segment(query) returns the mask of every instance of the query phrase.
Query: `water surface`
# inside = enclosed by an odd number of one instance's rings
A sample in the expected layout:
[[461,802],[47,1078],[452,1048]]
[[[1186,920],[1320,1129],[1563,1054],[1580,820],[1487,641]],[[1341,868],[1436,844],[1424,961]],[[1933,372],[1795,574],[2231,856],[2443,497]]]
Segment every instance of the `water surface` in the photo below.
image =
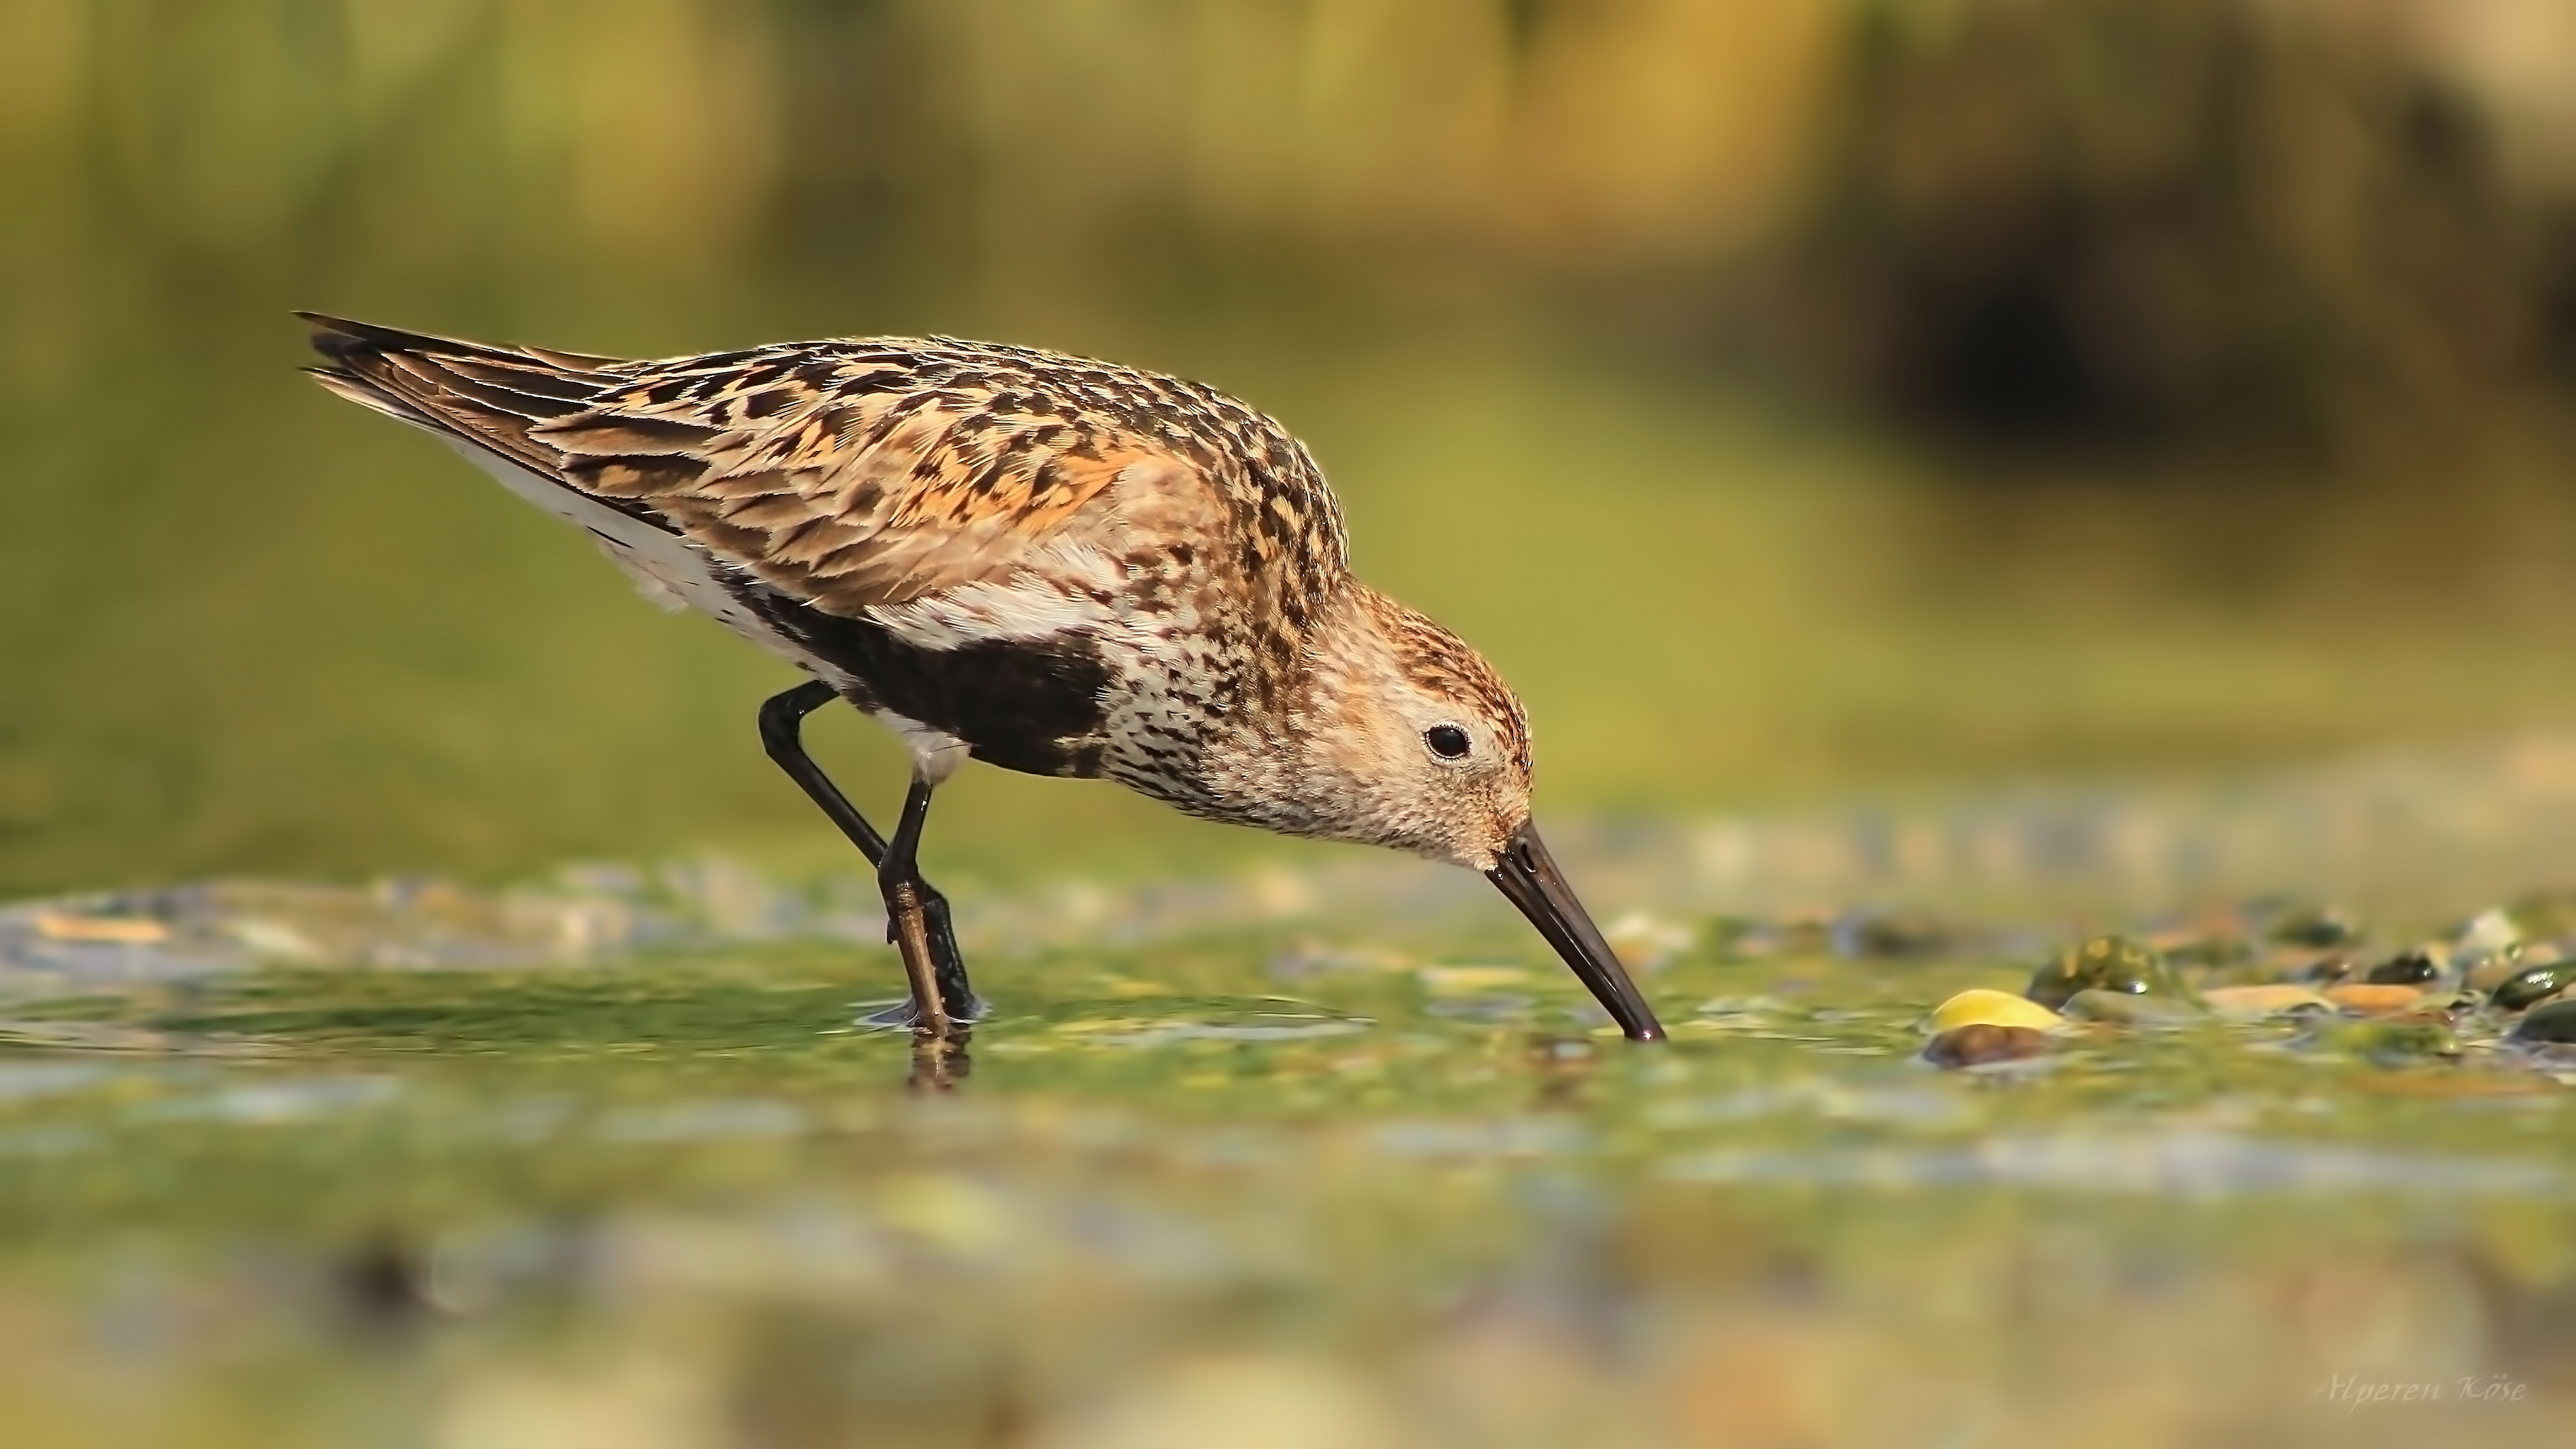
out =
[[583,964],[263,964],[108,983],[16,1001],[0,1038],[0,1400],[46,1444],[2012,1444],[2560,1442],[2576,1418],[2576,1119],[2556,1070],[2470,1031],[2460,1056],[2403,1058],[2317,1046],[2303,1022],[2092,1032],[2010,1070],[1946,1074],[1918,1060],[1928,1008],[1962,986],[2018,988],[2030,969],[2007,930],[1922,958],[1856,954],[1855,933],[1639,915],[1618,928],[1674,1031],[1662,1050],[1622,1044],[1568,975],[1502,918],[1468,912],[1357,931],[1223,923],[984,948],[978,984],[1001,1008],[954,1058],[849,1024],[897,978],[883,946],[808,933],[621,951]]

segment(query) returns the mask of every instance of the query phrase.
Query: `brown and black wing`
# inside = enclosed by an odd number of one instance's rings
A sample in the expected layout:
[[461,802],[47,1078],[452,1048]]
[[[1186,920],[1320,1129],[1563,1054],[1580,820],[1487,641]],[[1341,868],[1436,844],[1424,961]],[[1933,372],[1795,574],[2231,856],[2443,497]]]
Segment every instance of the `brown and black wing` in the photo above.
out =
[[1236,542],[1235,557],[1212,561],[1269,576],[1312,576],[1311,562],[1342,563],[1340,516],[1310,459],[1275,423],[1198,384],[1055,354],[944,339],[872,339],[790,344],[687,358],[628,362],[526,348],[499,348],[304,313],[330,366],[315,370],[325,386],[371,408],[480,446],[534,473],[671,530],[786,595],[842,616],[1012,574],[1045,542],[1113,526]]

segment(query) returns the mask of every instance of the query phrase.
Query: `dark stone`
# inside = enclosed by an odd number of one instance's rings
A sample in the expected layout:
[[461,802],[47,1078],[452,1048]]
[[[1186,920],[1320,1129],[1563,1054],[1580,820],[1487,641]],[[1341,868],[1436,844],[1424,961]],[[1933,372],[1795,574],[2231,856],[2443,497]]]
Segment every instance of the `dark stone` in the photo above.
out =
[[2441,979],[2442,966],[2423,950],[2413,950],[2401,954],[2372,968],[2365,979],[2368,984],[2383,985],[2423,985]]
[[2351,977],[2359,965],[2355,958],[2342,955],[2330,955],[2311,962],[2289,975],[2289,979],[2322,987],[2339,983]]
[[2045,1033],[2035,1028],[1978,1023],[1960,1027],[1935,1036],[1926,1046],[1923,1057],[1937,1066],[1954,1069],[2034,1058],[2045,1053],[2049,1044]]
[[2576,980],[2576,961],[2559,961],[2527,967],[2497,986],[2491,994],[2492,1005],[2504,1011],[2522,1011],[2556,994]]
[[2052,1009],[2060,1009],[2079,991],[2094,990],[2133,995],[2189,996],[2169,966],[2154,950],[2127,937],[2112,935],[2092,938],[2064,952],[2036,973],[2024,995]]
[[2517,1023],[2511,1034],[2511,1040],[2523,1043],[2563,1045],[2576,1043],[2576,1001],[2549,1001],[2533,1008]]

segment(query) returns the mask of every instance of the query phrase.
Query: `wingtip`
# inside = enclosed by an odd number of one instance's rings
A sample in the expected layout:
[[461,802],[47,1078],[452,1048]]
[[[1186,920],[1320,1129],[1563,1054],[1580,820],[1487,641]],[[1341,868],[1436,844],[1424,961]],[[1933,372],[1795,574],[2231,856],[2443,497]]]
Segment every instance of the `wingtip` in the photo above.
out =
[[428,354],[489,358],[531,359],[569,372],[596,372],[621,365],[623,359],[533,346],[500,346],[371,323],[324,312],[296,309],[290,314],[309,325],[316,350],[335,361],[344,361],[352,351]]
[[426,336],[325,312],[297,310],[291,314],[308,326],[316,337],[335,337],[353,341],[364,341],[397,346],[405,340],[433,340]]
[[[327,313],[298,310],[293,314],[313,328],[314,341],[318,347],[329,342],[362,345],[371,349],[386,351],[437,351],[460,350],[472,353],[492,350],[481,344],[381,325]],[[333,350],[322,346],[326,354]]]

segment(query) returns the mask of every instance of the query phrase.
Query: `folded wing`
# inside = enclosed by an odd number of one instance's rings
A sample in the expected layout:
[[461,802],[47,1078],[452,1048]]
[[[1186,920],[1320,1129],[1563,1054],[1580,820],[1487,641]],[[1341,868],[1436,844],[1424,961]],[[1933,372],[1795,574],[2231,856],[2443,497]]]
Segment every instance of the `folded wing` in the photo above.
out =
[[1004,582],[1035,553],[1114,526],[1110,494],[1123,478],[1117,514],[1220,507],[1205,481],[1226,441],[1158,423],[1150,375],[1017,349],[936,339],[881,339],[791,344],[683,359],[624,361],[531,348],[501,348],[305,313],[329,366],[312,369],[325,386],[357,403],[455,439],[685,540],[791,597],[847,617],[971,585]]

